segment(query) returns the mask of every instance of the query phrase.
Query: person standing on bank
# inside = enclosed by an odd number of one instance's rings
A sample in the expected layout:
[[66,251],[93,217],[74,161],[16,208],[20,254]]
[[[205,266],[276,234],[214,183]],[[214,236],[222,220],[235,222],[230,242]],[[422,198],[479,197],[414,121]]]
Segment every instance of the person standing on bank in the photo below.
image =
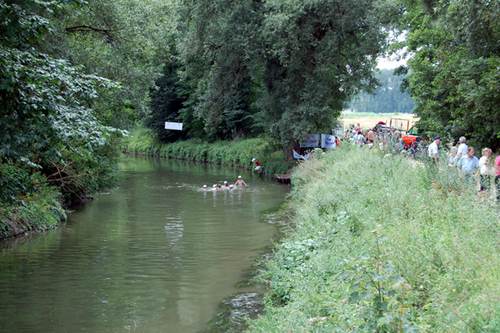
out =
[[491,176],[495,174],[493,166],[493,161],[491,160],[492,150],[489,148],[485,148],[481,151],[483,156],[479,159],[480,171],[480,179],[481,191],[490,191],[491,185]]
[[496,157],[495,162],[495,177],[496,197],[500,202],[500,148],[499,150],[499,156]]
[[441,140],[439,136],[438,136],[434,138],[434,142],[429,145],[428,150],[429,157],[435,161],[436,165],[438,165],[439,152],[437,151],[439,150],[438,146]]
[[466,143],[466,139],[463,135],[459,140],[460,144],[459,144],[457,153],[458,159],[459,160],[463,157],[467,156],[468,152],[468,147]]
[[474,155],[475,151],[475,147],[469,147],[468,150],[468,154],[460,159],[457,166],[459,169],[459,173],[460,171],[465,174],[465,178],[470,180],[471,179],[475,178],[477,174],[479,174],[480,170],[479,161]]

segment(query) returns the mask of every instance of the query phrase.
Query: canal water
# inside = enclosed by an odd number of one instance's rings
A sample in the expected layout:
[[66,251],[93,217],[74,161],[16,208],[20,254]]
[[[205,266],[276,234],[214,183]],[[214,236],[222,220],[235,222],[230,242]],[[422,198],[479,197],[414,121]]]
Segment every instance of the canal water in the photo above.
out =
[[[182,333],[197,332],[204,329],[217,310],[218,303],[227,296],[241,291],[259,291],[254,287],[238,288],[234,285],[243,279],[246,270],[250,268],[261,249],[271,244],[276,228],[263,220],[263,213],[282,202],[289,189],[285,186],[261,179],[258,175],[236,169],[173,160],[131,157],[124,162],[118,187],[110,192],[94,196],[95,200],[69,215],[69,221],[52,231],[30,235],[0,243],[0,332],[169,332]],[[203,186],[227,181],[234,183],[240,173],[249,186],[231,191],[206,192],[199,190]]]

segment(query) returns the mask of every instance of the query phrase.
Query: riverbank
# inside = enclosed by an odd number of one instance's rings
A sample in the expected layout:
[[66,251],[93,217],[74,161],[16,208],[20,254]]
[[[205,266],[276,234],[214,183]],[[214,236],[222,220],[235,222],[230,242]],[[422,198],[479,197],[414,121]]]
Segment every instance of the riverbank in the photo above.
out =
[[456,170],[443,169],[439,172],[417,164],[412,164],[400,156],[386,156],[355,147],[344,146],[301,164],[291,180],[294,185],[290,200],[295,215],[296,231],[276,246],[274,257],[259,278],[271,287],[265,298],[266,315],[250,322],[250,332],[287,332],[291,331],[324,332],[415,332],[419,331],[444,332],[496,332],[500,324],[500,258],[498,205],[491,202],[481,202],[474,190],[468,187],[456,174]]
[[146,129],[140,129],[133,131],[125,144],[125,152],[145,155],[179,159],[244,168],[250,171],[256,167],[251,158],[256,158],[263,166],[265,175],[283,174],[293,166],[286,162],[286,157],[283,151],[279,150],[272,146],[269,142],[262,138],[257,138],[241,140],[236,142],[232,141],[220,141],[213,143],[209,143],[196,139],[194,139],[167,144],[160,143],[155,140]]
[[59,193],[54,189],[46,187],[41,187],[38,192],[29,195],[23,198],[25,204],[6,204],[0,207],[0,240],[4,240],[31,232],[40,232],[56,228],[58,223],[67,219],[66,211],[62,207],[59,198]]

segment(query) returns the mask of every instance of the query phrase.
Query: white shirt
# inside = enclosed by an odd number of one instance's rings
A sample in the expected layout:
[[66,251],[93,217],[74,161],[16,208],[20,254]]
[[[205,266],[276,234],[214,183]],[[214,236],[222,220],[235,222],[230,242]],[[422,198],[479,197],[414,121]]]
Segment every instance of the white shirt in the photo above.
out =
[[438,156],[438,146],[436,142],[433,142],[433,143],[429,145],[428,150],[429,157],[434,158],[434,155],[435,153],[437,158]]
[[486,156],[482,156],[479,160],[480,172],[481,175],[495,175],[494,169],[493,168],[491,164],[491,161],[487,164],[484,163],[487,161],[487,157]]
[[468,152],[468,148],[467,144],[463,143],[458,146],[457,154],[459,157],[460,158],[464,156],[467,156]]

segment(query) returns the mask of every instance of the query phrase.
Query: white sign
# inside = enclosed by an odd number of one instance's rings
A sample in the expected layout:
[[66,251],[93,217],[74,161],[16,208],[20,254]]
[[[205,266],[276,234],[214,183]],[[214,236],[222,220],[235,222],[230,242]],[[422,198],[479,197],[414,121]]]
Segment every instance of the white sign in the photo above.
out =
[[332,130],[333,133],[339,137],[343,137],[345,134],[345,124],[341,123],[342,122],[337,122],[337,126],[333,129]]
[[319,145],[319,134],[308,134],[303,138],[303,142],[300,143],[300,147],[312,147],[312,148],[320,146]]
[[321,134],[321,146],[322,148],[335,149],[336,147],[335,137],[336,136],[332,135]]
[[170,130],[182,130],[183,128],[183,123],[171,122],[165,122],[165,129]]

